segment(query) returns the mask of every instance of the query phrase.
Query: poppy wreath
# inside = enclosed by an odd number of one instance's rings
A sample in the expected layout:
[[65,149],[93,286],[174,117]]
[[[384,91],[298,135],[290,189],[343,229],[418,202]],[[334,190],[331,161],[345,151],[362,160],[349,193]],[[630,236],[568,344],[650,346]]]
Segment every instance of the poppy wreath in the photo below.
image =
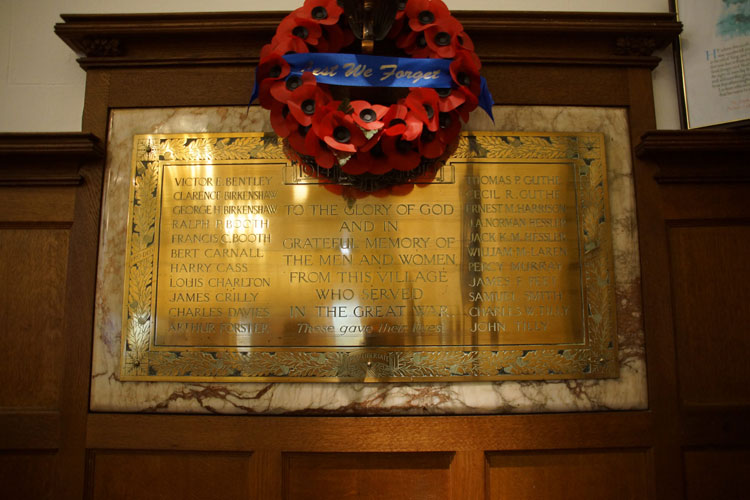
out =
[[[289,156],[307,168],[308,172],[370,191],[424,177],[426,172],[442,163],[455,149],[462,123],[479,104],[491,114],[491,97],[486,107],[486,82],[479,75],[481,64],[469,37],[441,0],[400,0],[395,19],[387,36],[390,46],[422,64],[436,63],[435,59],[443,59],[442,88],[433,88],[438,72],[396,72],[393,66],[374,64],[375,69],[391,68],[390,76],[408,75],[407,82],[395,85],[403,88],[402,95],[387,105],[350,97],[356,93],[355,87],[335,87],[347,84],[345,79],[330,86],[332,73],[342,76],[361,76],[367,66],[342,64],[313,69],[310,62],[302,68],[294,62],[312,54],[332,58],[352,55],[339,53],[352,46],[356,49],[355,37],[337,0],[306,0],[303,5],[283,19],[270,43],[263,47],[256,73],[256,86],[253,99],[257,96],[262,107],[269,110],[273,130],[284,139]],[[369,58],[382,62],[386,58],[356,55],[356,62]],[[378,93],[379,97],[394,92],[390,89]],[[334,98],[342,93],[349,94],[342,98]],[[419,81],[424,86],[411,86]]]

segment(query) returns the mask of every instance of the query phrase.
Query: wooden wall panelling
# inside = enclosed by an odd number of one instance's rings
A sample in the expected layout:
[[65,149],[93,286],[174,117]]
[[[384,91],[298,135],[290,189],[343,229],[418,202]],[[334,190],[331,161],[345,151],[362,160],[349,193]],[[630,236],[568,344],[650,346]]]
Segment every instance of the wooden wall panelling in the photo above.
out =
[[[95,248],[82,254],[77,249],[96,241],[100,185],[90,185],[86,170],[102,171],[100,167],[88,164],[101,156],[102,150],[93,136],[82,134],[0,134],[0,348],[5,356],[0,372],[0,486],[6,498],[66,498],[71,484],[80,491],[82,476],[76,477],[70,473],[76,466],[82,471],[84,447],[82,431],[85,425],[90,336],[90,330],[72,325],[76,311],[72,304],[87,306],[83,295],[93,297],[93,280],[80,287],[76,277],[87,270],[90,278],[95,267]],[[94,216],[89,218],[79,209],[83,203]],[[94,231],[93,237],[86,240],[84,230]],[[71,380],[71,372],[78,373],[78,380]],[[90,318],[90,307],[81,316]]]
[[373,499],[386,498],[404,500],[418,498],[426,500],[437,500],[451,497],[451,482],[450,465],[453,457],[451,453],[343,453],[284,453],[283,496],[284,500],[302,500],[314,497],[321,500],[348,499]]
[[750,395],[746,388],[750,350],[744,325],[750,313],[747,303],[747,284],[750,274],[747,259],[750,183],[750,171],[747,160],[750,149],[750,135],[747,131],[715,130],[678,132],[659,131],[646,133],[636,149],[638,156],[647,161],[640,172],[642,190],[650,192],[649,200],[658,205],[649,220],[643,222],[649,233],[641,232],[641,244],[657,252],[661,271],[650,277],[644,261],[644,299],[657,301],[646,310],[668,325],[661,336],[650,339],[665,345],[662,352],[670,355],[659,359],[665,366],[664,374],[675,380],[672,405],[661,413],[669,414],[677,434],[670,436],[670,447],[681,455],[680,463],[684,466],[685,494],[687,498],[707,498],[713,485],[717,486],[712,498],[741,498],[731,494],[724,496],[721,492],[746,492],[747,449],[750,445],[750,429],[747,424],[750,413]]
[[688,449],[685,453],[685,463],[688,500],[733,499],[746,498],[750,487],[750,449],[714,448],[716,449]]
[[[91,450],[89,491],[95,496],[115,463],[145,456],[175,464],[196,454],[235,453],[247,458],[251,493],[260,498],[282,498],[283,474],[313,470],[317,463],[309,457],[330,457],[329,463],[341,465],[340,454],[354,454],[361,468],[373,467],[386,455],[409,468],[409,457],[424,457],[443,465],[429,469],[452,498],[485,498],[492,473],[491,461],[497,465],[509,457],[532,460],[541,474],[555,474],[555,457],[570,456],[570,466],[601,455],[613,467],[625,467],[636,482],[635,491],[658,499],[657,492],[680,492],[681,467],[674,465],[675,432],[672,425],[673,364],[660,363],[670,355],[670,344],[650,337],[668,332],[671,325],[654,315],[662,303],[658,299],[647,314],[649,359],[651,411],[594,414],[433,417],[242,417],[88,414],[85,445]],[[58,35],[80,56],[79,63],[88,72],[83,128],[104,140],[111,107],[245,105],[249,99],[253,69],[262,45],[268,41],[284,13],[233,13],[227,14],[111,15],[69,15],[55,28]],[[658,62],[652,51],[667,45],[681,28],[671,14],[623,14],[460,12],[456,13],[477,44],[490,86],[498,105],[538,105],[614,106],[628,109],[633,145],[641,134],[655,126],[650,71]],[[658,205],[648,198],[656,193],[639,184],[639,203],[644,202],[647,214]],[[648,258],[646,267],[659,275],[660,253],[655,246],[657,260]],[[95,242],[85,241],[89,249],[96,249]],[[653,469],[659,472],[659,490]]]
[[593,500],[602,498],[613,499],[644,499],[648,496],[647,450],[577,450],[573,451],[513,452],[491,453],[488,458],[489,474],[488,499],[495,500],[511,498],[515,500]]
[[201,500],[213,498],[221,498],[227,500],[247,500],[251,498],[264,498],[251,496],[250,453],[143,451],[126,451],[92,450],[89,462],[89,473],[92,477],[90,497],[95,500],[127,500],[136,498],[140,500],[159,500],[167,498],[177,498],[187,500]]
[[[668,273],[669,263],[660,216],[662,208],[660,193],[644,160],[634,154],[633,161],[640,255],[644,329],[646,333],[646,344],[648,379],[649,407],[653,413],[657,430],[652,454],[654,480],[651,484],[656,489],[651,492],[656,498],[683,498],[683,476],[679,436],[677,401],[677,378],[675,370],[671,315],[664,312],[670,308]],[[654,127],[655,118],[651,85],[638,70],[631,70],[629,85],[630,97],[629,117],[631,145],[638,144],[642,135]]]

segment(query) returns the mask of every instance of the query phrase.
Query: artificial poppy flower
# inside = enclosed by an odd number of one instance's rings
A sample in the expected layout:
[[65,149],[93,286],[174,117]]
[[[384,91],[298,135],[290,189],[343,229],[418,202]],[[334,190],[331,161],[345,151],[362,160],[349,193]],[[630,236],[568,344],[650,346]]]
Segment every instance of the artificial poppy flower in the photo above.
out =
[[291,112],[299,123],[303,126],[310,126],[312,123],[312,118],[316,110],[328,104],[331,100],[329,94],[316,85],[302,85],[298,90],[293,92],[287,103]]
[[474,51],[475,49],[473,42],[469,36],[464,30],[462,26],[461,32],[457,36],[457,41],[459,46],[468,51]]
[[307,92],[309,88],[316,89],[316,79],[312,72],[303,72],[301,76],[293,75],[288,76],[285,80],[280,80],[275,82],[271,85],[270,92],[274,99],[283,103],[287,103],[292,97],[295,92]]
[[421,156],[414,143],[401,137],[384,135],[380,142],[383,153],[387,156],[389,164],[396,170],[405,171],[414,170],[421,162]]
[[423,31],[426,43],[430,50],[439,57],[445,59],[451,59],[455,57],[457,51],[461,46],[459,43],[459,34],[463,32],[463,28],[459,22],[451,17],[436,24]]
[[342,171],[348,174],[353,175],[359,175],[364,173],[368,171],[369,163],[361,161],[361,154],[363,155],[365,154],[359,152],[351,158],[342,167]]
[[432,57],[433,53],[426,41],[425,34],[421,32],[408,31],[397,38],[396,43],[397,47],[401,49],[414,58],[428,58]]
[[323,35],[319,40],[317,48],[319,52],[327,52],[332,53],[339,52],[344,47],[352,43],[355,37],[350,31],[343,31],[339,25],[324,26]]
[[408,22],[408,18],[406,15],[406,10],[407,0],[399,0],[397,3],[397,8],[396,12],[395,19],[387,36],[390,39],[394,39],[398,37],[401,33]]
[[435,159],[440,157],[444,153],[446,145],[440,140],[437,132],[432,132],[428,130],[424,130],[421,135],[418,142],[418,147],[420,155],[429,159]]
[[338,4],[336,0],[306,0],[303,6],[294,12],[299,17],[303,17],[324,25],[333,25],[338,22],[343,10]]
[[410,112],[408,107],[402,104],[396,104],[391,106],[382,121],[386,124],[383,132],[386,136],[393,137],[398,136],[403,137],[406,141],[411,141],[417,138],[422,131],[423,125],[422,121],[417,118]]
[[269,108],[272,104],[273,99],[270,93],[270,89],[273,83],[284,78],[289,74],[290,68],[288,63],[278,54],[272,53],[261,59],[256,71],[256,79],[259,83],[259,103],[265,108]]
[[292,132],[299,125],[290,112],[288,106],[281,102],[273,101],[270,110],[271,125],[278,136],[285,138],[289,136]]
[[390,162],[388,157],[384,154],[380,141],[369,151],[358,151],[355,157],[357,161],[357,163],[367,169],[364,171],[376,175],[382,175],[392,170],[393,166]]
[[439,141],[447,146],[451,144],[457,137],[461,128],[458,111],[451,111],[453,112],[439,114],[439,128],[437,132]]
[[455,109],[467,101],[467,93],[460,89],[438,88],[440,89],[436,89],[439,99],[438,107],[440,112],[448,112]]
[[296,151],[306,154],[305,149],[305,140],[307,134],[311,128],[311,126],[298,125],[297,128],[292,130],[287,138],[289,145]]
[[426,126],[429,131],[434,132],[438,129],[439,96],[436,91],[431,88],[412,88],[405,100],[406,105],[414,116],[422,122]]
[[388,107],[379,105],[372,105],[366,101],[362,100],[351,101],[349,105],[353,108],[352,117],[355,123],[362,128],[366,130],[377,130],[383,127],[385,123],[381,121],[389,109]]
[[458,51],[456,59],[450,64],[450,72],[453,80],[459,87],[462,90],[470,92],[475,96],[479,96],[481,89],[481,80],[479,74],[479,69],[471,58],[462,51]]
[[446,5],[440,0],[409,0],[406,5],[406,14],[409,19],[409,27],[414,31],[422,31],[434,25],[440,21],[451,18],[450,12]]
[[365,144],[367,140],[361,130],[356,124],[351,116],[338,109],[339,101],[333,101],[324,107],[322,113],[323,117],[319,120],[313,119],[313,127],[317,136],[321,138],[329,147],[337,151],[345,153],[353,153],[357,151],[357,148]]
[[330,151],[326,145],[315,133],[312,129],[308,129],[306,133],[304,147],[299,150],[306,155],[314,158],[317,165],[326,169],[330,169],[336,161],[335,155]]
[[[274,51],[279,52],[283,54],[287,52],[305,53],[309,51],[307,45],[317,46],[319,40],[322,36],[322,30],[321,25],[310,19],[291,15],[284,18],[277,29],[276,33],[271,42]],[[298,13],[299,9],[292,14]]]

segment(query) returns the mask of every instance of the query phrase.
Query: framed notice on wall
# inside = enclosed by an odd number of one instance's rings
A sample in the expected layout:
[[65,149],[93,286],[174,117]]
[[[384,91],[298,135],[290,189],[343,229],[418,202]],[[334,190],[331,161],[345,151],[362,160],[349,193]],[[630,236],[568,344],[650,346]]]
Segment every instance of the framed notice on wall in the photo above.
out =
[[743,123],[750,118],[750,0],[678,0],[676,6],[679,19],[684,26],[680,39],[680,51],[686,122],[687,128],[693,128]]

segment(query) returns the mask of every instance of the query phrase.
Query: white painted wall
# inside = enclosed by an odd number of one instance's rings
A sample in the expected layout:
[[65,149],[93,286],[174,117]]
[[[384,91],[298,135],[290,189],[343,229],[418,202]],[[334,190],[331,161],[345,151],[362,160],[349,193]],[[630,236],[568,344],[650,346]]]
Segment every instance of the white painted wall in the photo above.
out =
[[[85,74],[75,61],[75,55],[52,31],[61,13],[201,12],[209,9],[213,11],[291,10],[302,4],[302,0],[212,0],[211,2],[192,0],[0,0],[0,132],[79,131],[84,96]],[[668,0],[445,0],[451,10],[513,10],[639,12],[668,12]],[[654,73],[654,86],[658,128],[679,128],[678,106],[670,48],[658,54],[664,60]]]

